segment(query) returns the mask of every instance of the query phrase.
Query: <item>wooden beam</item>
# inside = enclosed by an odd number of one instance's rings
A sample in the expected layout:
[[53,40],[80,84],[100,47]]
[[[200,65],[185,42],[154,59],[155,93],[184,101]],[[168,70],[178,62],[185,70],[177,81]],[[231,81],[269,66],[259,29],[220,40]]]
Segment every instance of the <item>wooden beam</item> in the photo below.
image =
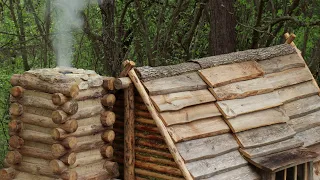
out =
[[125,89],[129,87],[132,83],[130,78],[126,77],[121,77],[123,78],[117,78],[114,83],[114,85],[115,89],[119,90],[121,89]]
[[143,100],[147,107],[153,119],[155,120],[156,124],[160,131],[163,137],[164,136],[165,137],[165,141],[169,149],[175,160],[186,180],[191,180],[193,179],[188,170],[182,158],[179,153],[165,126],[162,122],[162,121],[158,115],[156,110],[151,101],[147,93],[139,79],[136,74],[134,70],[130,70],[128,74],[135,86]]
[[284,35],[286,39],[285,43],[288,44],[292,44],[290,45],[295,46],[294,42],[293,42],[296,37],[296,35],[292,33],[289,35],[289,33],[285,33]]
[[135,150],[134,121],[135,117],[134,116],[134,86],[130,85],[128,88],[124,89],[125,107],[124,130],[125,134],[124,132],[125,138],[124,136],[125,141],[124,152],[124,179],[127,180],[135,179],[135,171],[134,173],[135,165],[135,153],[134,148]]

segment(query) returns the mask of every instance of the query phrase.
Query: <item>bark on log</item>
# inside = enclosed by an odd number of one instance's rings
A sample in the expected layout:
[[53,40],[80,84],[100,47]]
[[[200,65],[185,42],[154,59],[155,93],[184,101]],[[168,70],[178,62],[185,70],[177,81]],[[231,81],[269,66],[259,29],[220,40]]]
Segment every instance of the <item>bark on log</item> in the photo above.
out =
[[117,177],[119,174],[119,167],[117,163],[115,162],[110,161],[106,161],[104,165],[103,166],[104,169],[110,174],[115,177]]
[[64,111],[60,110],[55,110],[57,111],[53,111],[52,116],[52,121],[57,124],[61,124],[65,123],[68,119],[67,120],[68,116]]
[[22,155],[17,151],[9,151],[6,156],[6,160],[9,164],[13,165],[21,163],[22,159]]
[[74,97],[78,95],[79,91],[79,86],[74,83],[65,83],[53,84],[46,81],[40,79],[32,75],[28,74],[21,75],[17,74],[16,74],[12,76],[10,81],[13,86],[21,86],[26,89],[36,90],[49,93],[61,93],[65,95],[70,97]]
[[115,90],[114,89],[114,84],[115,78],[113,77],[104,77],[103,82],[103,86],[106,90],[111,91]]
[[10,115],[17,116],[19,116],[23,114],[23,106],[20,104],[16,103],[12,103],[9,109],[9,111]]
[[101,100],[102,105],[108,107],[113,107],[114,103],[115,105],[116,99],[116,98],[114,94],[107,94],[106,96],[105,94]]
[[80,166],[84,166],[85,165],[95,163],[104,160],[104,157],[100,154],[100,150],[98,149],[93,150],[85,151],[77,153],[77,158],[76,162],[72,165],[71,164],[70,168],[75,168]]
[[9,140],[9,143],[10,147],[18,149],[22,147],[24,144],[24,140],[18,136],[14,135],[15,136],[11,136]]
[[123,63],[124,68],[119,75],[119,77],[126,77],[131,69],[135,66],[135,62],[127,60],[126,59]]
[[56,174],[61,174],[69,169],[68,168],[62,161],[55,159],[57,160],[53,160],[49,162],[51,163],[49,165],[52,172]]
[[111,126],[115,123],[116,117],[115,113],[111,111],[105,111],[101,113],[101,115],[100,120],[102,125],[107,126]]
[[75,164],[75,163],[77,159],[76,154],[72,152],[70,153],[68,153],[62,156],[60,159],[63,163],[67,165],[71,165]]
[[53,160],[54,158],[54,156],[53,156],[51,151],[43,150],[45,149],[38,148],[27,146],[26,145],[24,146],[20,149],[17,150],[24,156],[27,156],[36,158],[40,158],[48,160]]
[[112,158],[114,153],[114,150],[112,146],[110,145],[105,145],[101,147],[100,150],[101,155],[106,158]]
[[102,137],[101,135],[102,140],[108,143],[113,141],[115,137],[115,132],[112,130],[105,130],[107,131],[103,132]]
[[135,156],[136,159],[142,161],[154,163],[158,164],[169,165],[167,166],[178,168],[177,164],[175,163],[173,159],[172,160],[156,157],[152,155],[148,155],[138,154],[138,152]]
[[9,133],[13,135],[14,135],[20,132],[22,128],[22,122],[17,120],[13,120],[8,123]]
[[179,167],[180,168],[183,175],[187,180],[191,180],[193,179],[185,164],[174,143],[165,126],[160,118],[147,93],[139,79],[136,74],[134,70],[130,70],[129,75],[130,78],[133,82],[140,95],[144,101],[145,105],[147,106],[150,113],[152,117],[155,121],[160,132],[165,139],[167,146],[169,149]]
[[12,87],[10,91],[10,93],[13,97],[18,98],[22,97],[23,96],[24,88],[23,88],[20,86],[14,86],[16,87]]
[[29,130],[25,130],[21,132],[20,131],[19,136],[25,140],[39,142],[47,144],[53,144],[58,142],[54,140],[53,140],[51,136],[50,135],[50,134],[41,133],[34,131]]
[[135,155],[134,146],[135,148],[134,123],[134,118],[135,120],[134,113],[134,87],[132,84],[131,86],[125,89],[124,92],[125,108],[124,129],[124,133],[125,137],[124,138],[125,142],[124,151],[124,169],[125,167],[124,174],[124,178],[127,179],[134,179],[135,175],[134,173]]
[[87,136],[77,138],[78,142],[77,146],[71,150],[74,152],[78,152],[101,148],[105,143],[101,138],[102,133],[100,133],[95,135],[86,137]]
[[78,128],[78,124],[77,120],[70,120],[66,121],[64,124],[60,124],[59,127],[60,128],[69,133],[74,133]]
[[114,83],[115,89],[119,90],[121,89],[125,89],[129,87],[132,83],[131,79],[127,77],[122,77],[124,78],[120,78],[116,79]]
[[103,87],[94,87],[96,88],[91,88],[84,90],[80,91],[78,95],[78,96],[75,97],[74,100],[81,101],[88,99],[93,99],[101,97],[105,94],[106,94],[106,92]]
[[4,180],[11,180],[15,178],[16,174],[16,173],[15,169],[10,167],[11,168],[6,168],[0,169],[0,175],[3,179]]
[[180,176],[182,175],[180,169],[167,166],[158,165],[158,164],[151,163],[140,161],[137,160],[135,164],[137,168],[141,168],[144,169],[158,172],[172,175],[176,176]]
[[[22,121],[23,123],[32,124],[30,125],[35,125],[46,128],[57,128],[58,126],[57,124],[53,123],[51,118],[34,114],[28,113],[23,113],[18,119]],[[41,111],[41,109],[37,109],[40,111]]]
[[215,56],[208,57],[194,60],[191,60],[191,62],[179,64],[177,65],[168,66],[150,67],[149,66],[134,68],[141,80],[145,81],[149,81],[155,79],[174,76],[182,74],[188,72],[195,71],[200,69],[204,69],[220,65],[246,61],[251,60],[264,60],[275,57],[295,53],[295,49],[289,45],[285,44],[270,47],[257,49],[253,49],[226,54]]
[[168,152],[164,152],[163,150],[158,150],[150,148],[150,149],[143,147],[136,146],[135,149],[136,152],[145,153],[153,155],[158,155],[156,156],[168,158],[173,160],[173,159],[172,155]]
[[[168,175],[165,173],[159,173],[148,170],[140,169],[141,168],[136,168],[135,171],[137,175],[147,176],[148,177],[158,179],[156,178],[167,180],[185,180],[182,177],[180,178]],[[136,179],[138,180],[138,178]]]
[[85,136],[89,135],[96,134],[106,129],[106,128],[102,126],[102,124],[98,125],[96,125],[82,126],[78,127],[77,131],[76,131],[73,133],[69,133],[64,130],[60,128],[57,128],[53,129],[52,136],[53,139],[58,140],[62,140],[68,137],[76,137]]

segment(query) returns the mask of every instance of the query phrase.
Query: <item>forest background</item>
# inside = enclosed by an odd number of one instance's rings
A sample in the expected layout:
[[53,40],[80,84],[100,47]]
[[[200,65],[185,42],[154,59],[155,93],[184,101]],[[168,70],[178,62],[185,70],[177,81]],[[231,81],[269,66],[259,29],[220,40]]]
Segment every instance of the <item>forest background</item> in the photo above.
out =
[[[57,24],[66,19],[60,18],[61,8],[56,4],[60,1],[69,3],[61,5],[68,10],[81,2],[84,5],[75,12],[82,20],[79,27],[69,29],[67,33],[72,37],[72,66],[79,68],[92,69],[101,74],[116,76],[121,68],[121,62],[125,59],[130,59],[136,62],[137,66],[159,66],[179,63],[192,59],[255,48],[266,47],[283,43],[283,34],[287,32],[296,34],[295,42],[316,79],[320,81],[320,0],[0,0],[0,138],[0,161],[1,163],[7,149],[8,100],[10,87],[9,80],[12,74],[19,73],[34,68],[49,68],[57,66],[56,60],[57,48],[60,44],[53,45],[63,32],[57,30]],[[73,21],[67,21],[67,25],[72,25]]]

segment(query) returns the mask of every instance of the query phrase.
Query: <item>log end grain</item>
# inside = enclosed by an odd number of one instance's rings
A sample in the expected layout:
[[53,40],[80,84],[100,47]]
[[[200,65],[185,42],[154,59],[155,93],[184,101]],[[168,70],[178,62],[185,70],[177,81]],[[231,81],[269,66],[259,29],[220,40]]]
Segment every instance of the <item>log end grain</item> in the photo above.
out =
[[101,147],[100,151],[102,156],[106,158],[112,158],[113,156],[114,150],[112,146],[110,145],[105,145]]
[[68,153],[60,158],[60,160],[64,163],[68,165],[73,165],[76,161],[76,154],[72,152],[70,153]]
[[15,136],[11,136],[9,140],[9,143],[10,147],[14,148],[19,149],[24,145],[24,140],[18,136],[14,135]]
[[61,124],[66,122],[67,120],[68,115],[63,111],[61,110],[55,110],[57,111],[53,111],[52,114],[52,121],[56,124]]
[[78,142],[76,137],[69,137],[65,138],[65,139],[61,141],[61,144],[65,147],[71,149],[75,148],[77,146],[77,142]]
[[51,146],[51,150],[52,154],[55,158],[59,158],[66,154],[68,151],[65,147],[60,144],[54,144]]
[[23,114],[23,106],[20,104],[16,103],[12,103],[9,109],[10,115],[17,116],[19,116]]
[[76,85],[72,85],[70,89],[70,95],[72,98],[76,97],[79,93],[80,90],[78,85],[74,84]]
[[78,179],[78,175],[76,171],[71,170],[69,171],[63,172],[61,175],[61,179],[66,180],[77,180]]
[[116,100],[116,98],[114,94],[107,94],[106,96],[105,94],[101,100],[102,105],[106,106],[107,107],[111,107],[115,104]]
[[58,160],[55,159],[55,160],[50,161],[49,165],[53,173],[57,174],[61,174],[68,169],[67,167],[62,161]]
[[102,134],[102,138],[101,136],[102,140],[104,140],[106,142],[112,142],[114,140],[115,136],[115,132],[112,130],[107,130],[103,133]]
[[71,120],[69,120],[63,124],[62,123],[59,127],[69,133],[71,133],[75,132],[78,128],[78,124],[77,120],[73,119]]
[[78,109],[78,103],[76,101],[72,100],[70,101],[68,101],[61,106],[62,110],[68,114],[72,115],[77,113]]
[[22,155],[17,151],[9,151],[7,154],[6,159],[7,163],[11,164],[12,165],[18,164],[21,163],[22,159]]
[[1,169],[0,172],[0,176],[5,180],[11,180],[15,178],[16,172],[14,168],[3,168],[5,169]]
[[104,167],[104,168],[109,174],[114,176],[115,177],[119,176],[119,168],[118,163],[109,161],[106,161],[103,167]]
[[53,104],[60,106],[67,102],[68,100],[68,98],[61,93],[56,93],[52,95],[52,100]]
[[19,98],[23,96],[24,88],[20,86],[14,86],[16,87],[12,87],[10,91],[10,94],[14,97]]
[[103,88],[109,91],[111,91],[115,90],[114,85],[115,78],[113,77],[104,77],[103,82]]
[[102,113],[101,114],[100,120],[102,125],[107,126],[111,126],[115,123],[116,117],[115,113],[111,111],[106,111]]
[[8,123],[9,132],[15,134],[19,133],[21,131],[22,125],[21,121],[13,120]]

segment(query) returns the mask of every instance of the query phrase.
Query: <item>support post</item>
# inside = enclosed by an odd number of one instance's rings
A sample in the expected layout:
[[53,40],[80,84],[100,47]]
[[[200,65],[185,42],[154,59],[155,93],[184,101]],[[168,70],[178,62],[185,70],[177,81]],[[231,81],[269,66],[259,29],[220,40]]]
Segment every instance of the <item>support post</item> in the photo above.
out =
[[135,179],[134,168],[135,170],[135,153],[134,149],[135,149],[134,128],[134,119],[135,121],[134,114],[134,86],[130,85],[128,88],[124,89],[124,100],[125,108],[124,129],[124,137],[125,141],[124,152],[124,179],[127,180]]

